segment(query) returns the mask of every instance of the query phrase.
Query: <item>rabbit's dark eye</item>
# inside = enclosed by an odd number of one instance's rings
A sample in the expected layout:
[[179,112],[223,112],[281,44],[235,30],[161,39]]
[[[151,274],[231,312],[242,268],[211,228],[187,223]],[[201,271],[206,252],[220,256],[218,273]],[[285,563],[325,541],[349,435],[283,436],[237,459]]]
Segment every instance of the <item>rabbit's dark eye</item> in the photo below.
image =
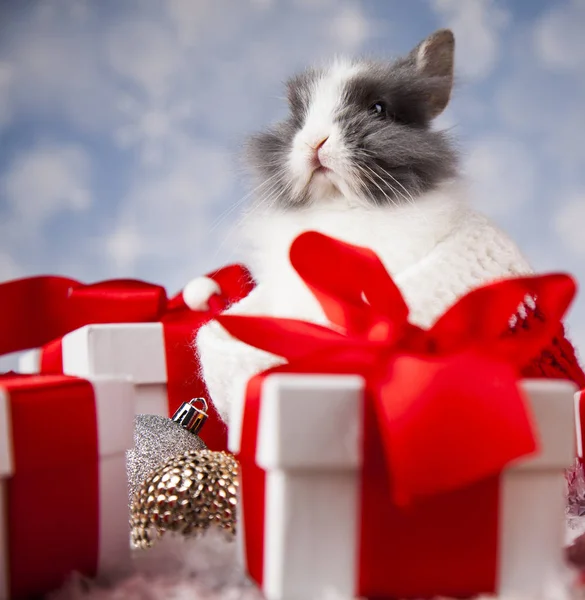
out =
[[368,111],[371,115],[376,116],[382,118],[387,118],[387,109],[386,104],[382,101],[377,101],[369,107]]

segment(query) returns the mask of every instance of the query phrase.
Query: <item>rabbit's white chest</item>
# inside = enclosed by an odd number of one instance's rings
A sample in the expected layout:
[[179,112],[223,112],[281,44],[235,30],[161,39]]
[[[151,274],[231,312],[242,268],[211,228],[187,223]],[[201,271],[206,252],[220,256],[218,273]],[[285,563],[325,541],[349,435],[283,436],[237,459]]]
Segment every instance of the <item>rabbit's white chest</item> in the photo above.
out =
[[[288,256],[290,245],[296,236],[304,231],[315,230],[356,245],[370,248],[379,256],[389,273],[395,278],[427,257],[442,239],[447,238],[457,226],[465,211],[454,188],[450,188],[447,193],[443,190],[431,193],[419,200],[416,205],[407,205],[382,209],[378,207],[345,206],[334,198],[330,203],[298,211],[282,211],[252,218],[246,232],[252,249],[250,264],[255,277],[264,290],[269,312],[280,316],[301,317],[321,322],[325,320],[319,305],[291,265]],[[408,281],[403,292],[416,305],[416,292]],[[314,260],[319,261],[320,257],[315,255]],[[338,265],[339,269],[343,272],[343,265]]]

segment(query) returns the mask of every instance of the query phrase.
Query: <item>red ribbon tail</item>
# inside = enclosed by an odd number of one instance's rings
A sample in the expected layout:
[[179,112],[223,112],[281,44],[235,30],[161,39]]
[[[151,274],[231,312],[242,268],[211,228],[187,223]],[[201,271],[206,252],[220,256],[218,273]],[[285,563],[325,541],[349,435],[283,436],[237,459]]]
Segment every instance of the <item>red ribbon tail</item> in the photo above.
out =
[[230,334],[247,344],[290,360],[349,343],[345,336],[327,327],[311,323],[293,319],[232,315],[219,315],[215,318]]

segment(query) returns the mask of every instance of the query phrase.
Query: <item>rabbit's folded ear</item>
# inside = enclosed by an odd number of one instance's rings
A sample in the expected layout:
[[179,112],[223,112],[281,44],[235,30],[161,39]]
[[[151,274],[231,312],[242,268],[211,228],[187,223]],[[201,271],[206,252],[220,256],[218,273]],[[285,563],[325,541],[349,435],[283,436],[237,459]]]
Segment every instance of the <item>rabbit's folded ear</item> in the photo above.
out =
[[448,29],[440,29],[418,44],[411,52],[408,57],[409,62],[413,65],[421,76],[428,80],[428,93],[427,97],[428,107],[428,113],[431,118],[438,116],[446,107],[449,101],[453,85],[454,71],[454,59],[455,39],[452,31]]

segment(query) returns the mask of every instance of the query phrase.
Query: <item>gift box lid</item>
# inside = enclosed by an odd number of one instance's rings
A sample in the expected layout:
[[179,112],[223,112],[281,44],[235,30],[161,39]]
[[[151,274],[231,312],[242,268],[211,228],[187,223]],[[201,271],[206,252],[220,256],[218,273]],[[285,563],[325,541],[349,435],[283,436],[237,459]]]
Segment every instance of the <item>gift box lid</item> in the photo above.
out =
[[[267,469],[301,469],[305,470],[358,469],[362,462],[361,452],[362,408],[364,381],[360,376],[347,375],[272,374],[263,383],[256,458],[260,467]],[[527,406],[533,423],[539,451],[509,464],[508,469],[517,470],[566,468],[573,463],[575,447],[574,406],[573,397],[576,387],[573,383],[560,380],[529,379],[518,382],[527,400]],[[231,450],[239,450],[239,437],[234,433],[231,438]],[[236,429],[241,431],[241,423],[236,423]]]
[[[161,322],[147,323],[93,324],[84,326],[65,335],[61,341],[63,370],[65,374],[82,377],[92,377],[105,375],[120,376],[130,376],[135,384],[159,384],[167,382],[167,370],[164,341],[164,331]],[[19,372],[25,374],[32,374],[41,372],[42,349],[35,349],[23,353],[19,360]]]
[[62,341],[63,367],[64,373],[83,377],[92,377],[101,375],[122,376],[130,376],[135,384],[163,383],[167,381],[167,372],[163,326],[157,322],[149,323],[100,324],[84,326],[64,336]]
[[365,380],[357,375],[326,375],[276,374],[267,377],[263,384],[257,452],[258,464],[264,468],[305,469],[338,469],[359,468],[361,461],[362,403]]
[[106,456],[125,451],[133,446],[134,414],[134,390],[132,382],[127,378],[97,378],[91,382],[77,377],[45,375],[17,376],[0,377],[0,478],[23,472],[94,460],[100,456]]
[[509,469],[520,470],[568,468],[574,461],[576,444],[575,434],[574,395],[577,387],[572,381],[549,379],[524,379],[519,383],[527,398],[540,451],[532,456],[522,458],[509,465]]

